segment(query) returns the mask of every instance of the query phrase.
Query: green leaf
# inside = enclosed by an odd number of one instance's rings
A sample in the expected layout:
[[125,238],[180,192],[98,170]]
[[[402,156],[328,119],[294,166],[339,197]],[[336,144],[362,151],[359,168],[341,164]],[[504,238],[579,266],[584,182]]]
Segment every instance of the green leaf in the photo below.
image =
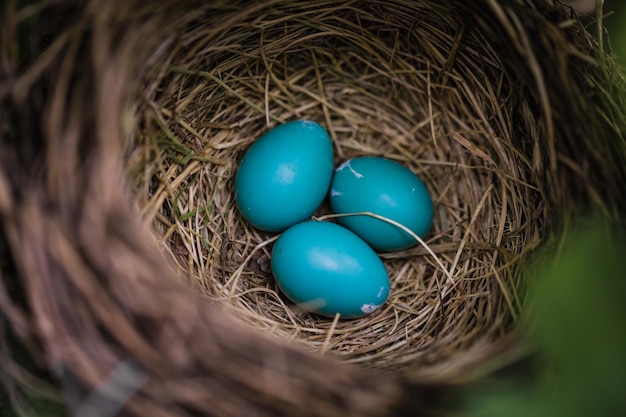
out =
[[496,381],[494,385],[470,398],[471,415],[477,417],[518,416],[573,417],[602,416],[626,416],[626,402],[623,397],[626,389],[626,275],[624,268],[626,257],[626,235],[603,224],[585,222],[585,226],[570,234],[558,250],[545,252],[537,267],[537,273],[532,277],[531,296],[533,306],[527,338],[538,350],[538,363],[542,364],[534,378],[513,377]]

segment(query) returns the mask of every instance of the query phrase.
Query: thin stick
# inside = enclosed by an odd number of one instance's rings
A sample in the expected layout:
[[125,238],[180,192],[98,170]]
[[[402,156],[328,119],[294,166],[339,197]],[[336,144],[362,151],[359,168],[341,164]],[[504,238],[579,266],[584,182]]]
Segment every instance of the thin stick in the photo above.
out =
[[328,351],[330,345],[330,341],[334,331],[340,318],[340,314],[338,312],[334,317],[332,324],[328,331],[325,339],[321,349],[321,353],[323,354]]

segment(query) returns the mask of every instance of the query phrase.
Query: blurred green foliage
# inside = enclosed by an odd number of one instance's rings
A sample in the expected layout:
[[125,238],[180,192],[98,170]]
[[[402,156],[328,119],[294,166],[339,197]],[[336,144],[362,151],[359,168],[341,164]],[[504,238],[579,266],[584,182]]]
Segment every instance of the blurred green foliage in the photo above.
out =
[[605,2],[605,11],[607,15],[604,21],[605,26],[608,33],[609,43],[612,49],[612,53],[616,56],[623,69],[626,69],[626,1],[622,0],[614,0]]
[[626,235],[603,225],[587,226],[574,234],[557,249],[542,256],[532,289],[535,306],[528,337],[537,349],[544,365],[537,377],[529,381],[511,383],[483,393],[472,400],[475,417],[512,417],[523,416],[548,417],[626,416],[626,301],[626,274],[623,267],[626,256]]

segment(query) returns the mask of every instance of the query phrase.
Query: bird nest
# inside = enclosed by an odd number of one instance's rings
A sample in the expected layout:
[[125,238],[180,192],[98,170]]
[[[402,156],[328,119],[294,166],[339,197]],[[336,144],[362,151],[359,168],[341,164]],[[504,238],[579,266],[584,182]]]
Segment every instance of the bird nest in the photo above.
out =
[[[373,415],[420,408],[412,399],[419,381],[451,382],[467,378],[508,341],[526,307],[527,262],[536,250],[564,228],[576,207],[589,207],[608,216],[619,216],[626,204],[620,189],[625,176],[623,81],[615,65],[569,7],[544,1],[353,1],[180,2],[161,0],[146,4],[136,1],[87,2],[82,8],[64,3],[7,9],[5,17],[14,42],[37,21],[42,51],[26,58],[26,68],[5,50],[9,82],[1,85],[3,136],[0,176],[0,211],[7,257],[0,302],[17,335],[64,385],[70,379],[89,389],[98,388],[121,372],[133,376],[118,407],[132,415]],[[234,174],[245,151],[268,129],[295,119],[309,119],[324,125],[332,140],[337,163],[357,156],[382,156],[399,162],[421,176],[434,199],[434,223],[423,244],[407,250],[380,253],[391,280],[390,298],[379,311],[358,319],[325,318],[302,310],[278,291],[269,267],[272,244],[277,235],[257,230],[243,220],[234,203]],[[85,404],[70,395],[69,405],[78,409]],[[326,202],[314,216],[331,213]],[[61,13],[46,16],[48,7]]]
[[[512,121],[519,117],[529,126],[539,126],[530,105],[514,88],[519,79],[505,73],[501,59],[480,34],[465,34],[452,22],[440,20],[444,10],[414,9],[401,5],[337,5],[329,4],[279,5],[207,20],[176,41],[159,74],[144,91],[140,116],[143,121],[131,159],[143,213],[153,225],[166,250],[176,259],[185,276],[209,297],[220,301],[234,314],[263,331],[318,352],[333,352],[340,360],[388,369],[427,369],[476,344],[492,342],[507,333],[523,305],[523,277],[517,262],[538,244],[550,222],[542,208],[542,187],[532,176],[532,155],[524,155],[514,146],[521,134]],[[243,153],[269,128],[294,119],[318,120],[331,135],[337,161],[368,155],[383,156],[401,163],[420,175],[434,197],[435,221],[424,247],[381,254],[391,278],[391,297],[381,312],[356,320],[333,321],[300,311],[279,294],[269,269],[272,234],[260,232],[244,222],[234,203],[234,176]],[[541,139],[538,127],[520,139],[531,142]],[[508,100],[522,101],[519,107],[503,105]],[[317,215],[329,214],[324,206]]]

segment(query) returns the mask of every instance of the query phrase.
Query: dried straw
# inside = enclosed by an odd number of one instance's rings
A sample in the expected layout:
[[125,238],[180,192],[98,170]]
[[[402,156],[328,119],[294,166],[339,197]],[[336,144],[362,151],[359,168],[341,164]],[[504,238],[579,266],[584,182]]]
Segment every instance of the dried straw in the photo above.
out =
[[[13,0],[5,6],[0,91],[2,138],[0,149],[0,216],[8,263],[0,277],[0,307],[21,339],[58,379],[74,412],[84,412],[104,402],[112,414],[161,416],[398,415],[409,410],[424,413],[441,392],[440,384],[464,381],[492,365],[486,361],[508,343],[526,305],[524,265],[529,256],[555,233],[563,233],[574,209],[582,205],[619,219],[626,207],[623,193],[626,127],[623,77],[569,8],[543,0],[405,1],[298,2],[285,0],[204,2],[93,0],[79,6],[63,1],[18,8]],[[258,232],[242,220],[233,204],[233,176],[242,153],[267,129],[297,117],[317,120],[329,130],[338,161],[361,155],[382,155],[400,162],[422,176],[436,202],[435,224],[424,245],[402,252],[381,254],[393,281],[390,300],[380,312],[358,320],[325,319],[299,310],[278,293],[269,270],[269,255],[275,235]],[[20,60],[16,40],[28,31],[46,47]],[[85,388],[88,396],[75,394],[75,385]],[[316,215],[328,214],[327,204]]]
[[[521,134],[513,120],[520,116],[528,126],[540,126],[525,101],[518,106],[503,103],[521,101],[516,90],[517,74],[506,74],[502,59],[483,36],[450,19],[448,7],[429,5],[411,7],[401,3],[338,4],[324,1],[306,5],[276,2],[206,21],[181,35],[159,72],[161,76],[144,89],[142,112],[143,125],[130,163],[145,218],[153,224],[166,250],[176,259],[184,275],[212,299],[222,302],[231,313],[263,331],[316,352],[331,352],[343,361],[377,368],[420,374],[441,374],[441,366],[474,345],[482,346],[499,339],[507,333],[523,307],[522,278],[518,265],[525,254],[538,246],[550,222],[547,210],[542,210],[544,186],[533,177],[533,161],[514,146],[521,139],[536,142],[543,133],[538,128]],[[234,206],[233,177],[243,152],[267,129],[292,119],[310,119],[322,123],[332,136],[337,162],[362,155],[381,155],[401,162],[422,176],[436,200],[435,225],[426,242],[436,257],[429,256],[424,247],[383,255],[392,283],[391,299],[381,312],[361,319],[338,322],[302,312],[279,293],[269,270],[272,235],[258,232],[241,220]]]

